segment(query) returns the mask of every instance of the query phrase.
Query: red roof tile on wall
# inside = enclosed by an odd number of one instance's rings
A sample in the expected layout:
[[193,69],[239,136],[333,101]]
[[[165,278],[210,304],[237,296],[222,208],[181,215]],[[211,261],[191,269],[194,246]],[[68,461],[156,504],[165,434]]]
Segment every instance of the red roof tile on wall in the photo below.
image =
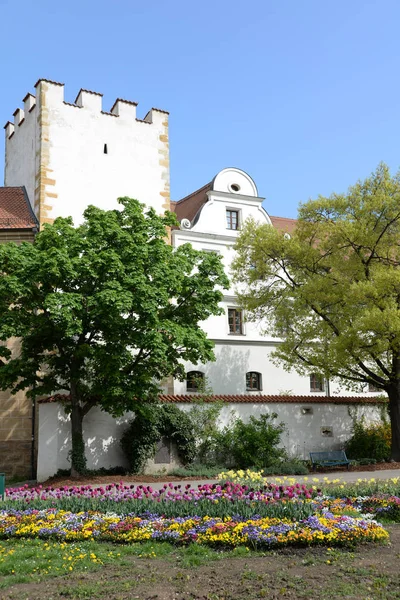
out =
[[[315,395],[311,396],[299,395],[253,395],[249,394],[243,395],[218,395],[206,396],[193,394],[177,395],[162,394],[158,396],[161,403],[192,403],[195,401],[232,403],[249,403],[253,404],[266,403],[282,403],[321,404],[325,403],[332,404],[370,404],[385,403],[386,399],[379,397],[345,396],[335,396]],[[42,403],[61,402],[69,399],[69,395],[60,394],[57,394],[38,401]]]
[[38,223],[32,210],[24,187],[0,187],[0,230],[11,229],[32,229],[38,227]]
[[315,395],[311,396],[299,395],[253,395],[249,394],[243,395],[215,395],[207,397],[199,395],[159,395],[160,402],[179,403],[191,403],[196,400],[202,399],[207,402],[242,403],[319,403],[342,404],[373,403],[386,402],[382,398],[374,397],[350,396],[335,396]]

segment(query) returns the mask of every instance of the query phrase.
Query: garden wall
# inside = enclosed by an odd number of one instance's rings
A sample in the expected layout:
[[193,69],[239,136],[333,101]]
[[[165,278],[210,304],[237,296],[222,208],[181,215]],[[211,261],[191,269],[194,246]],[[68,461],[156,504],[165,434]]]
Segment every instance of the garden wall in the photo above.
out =
[[[274,412],[278,414],[277,422],[284,421],[286,429],[282,437],[282,444],[289,454],[308,459],[310,451],[342,449],[346,440],[350,437],[354,418],[360,419],[364,415],[366,423],[380,421],[382,413],[386,408],[380,400],[352,397],[340,397],[326,398],[282,396],[268,397],[256,396],[230,396],[224,403],[220,416],[221,427],[229,423],[232,416],[237,415],[246,422],[252,414],[257,417],[261,414]],[[37,479],[43,481],[61,469],[69,469],[68,453],[70,449],[70,424],[61,404],[57,402],[41,402],[39,406],[39,431]],[[128,414],[116,419],[94,407],[84,419],[84,432],[88,468],[94,469],[128,465],[118,442],[132,415]],[[148,462],[146,472],[150,473],[171,471],[179,465],[175,449],[170,447],[165,443],[160,443],[155,459]],[[190,410],[192,398],[188,396],[160,396],[163,401],[176,403],[178,407],[186,411]]]

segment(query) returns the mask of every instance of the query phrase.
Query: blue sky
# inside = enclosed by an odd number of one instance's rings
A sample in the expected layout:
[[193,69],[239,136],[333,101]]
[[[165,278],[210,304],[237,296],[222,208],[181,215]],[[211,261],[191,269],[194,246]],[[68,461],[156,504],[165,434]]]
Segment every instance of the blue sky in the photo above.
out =
[[205,0],[194,2],[179,0],[140,2],[134,0],[26,1],[0,0],[2,81],[0,99],[0,114],[5,124],[39,77],[64,82],[67,101],[73,101],[80,87],[104,93],[103,109],[108,111],[117,96],[139,102],[138,116],[142,117],[151,106],[170,110],[171,179],[172,198],[177,200],[206,183],[225,166],[236,166],[248,172],[255,180],[267,211],[273,215],[295,217],[298,203],[317,196],[344,191],[357,180],[366,176],[383,160],[395,171],[400,167],[400,47],[399,40],[400,4],[397,0]]

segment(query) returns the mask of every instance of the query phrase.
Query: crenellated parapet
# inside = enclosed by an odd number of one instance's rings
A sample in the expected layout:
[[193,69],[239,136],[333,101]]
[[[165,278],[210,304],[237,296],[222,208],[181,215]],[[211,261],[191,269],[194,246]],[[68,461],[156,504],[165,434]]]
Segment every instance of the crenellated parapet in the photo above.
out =
[[64,84],[47,79],[39,79],[34,86],[36,90],[36,95],[28,93],[23,100],[24,108],[17,108],[14,113],[14,119],[7,122],[5,126],[6,134],[6,138],[10,139],[13,135],[17,133],[18,128],[29,118],[35,118],[36,107],[39,103],[37,99],[41,97],[43,92],[48,93],[51,97],[51,104],[53,107],[58,104],[71,108],[80,109],[105,116],[110,116],[119,118],[125,121],[134,121],[138,123],[149,124],[162,120],[163,121],[167,120],[168,112],[160,109],[154,108],[147,112],[143,119],[137,118],[137,109],[138,103],[133,101],[117,98],[109,111],[103,110],[103,94],[98,92],[81,88],[73,103],[65,101],[64,92]]
[[88,203],[93,202],[99,207],[106,209],[117,207],[117,198],[125,196],[136,198],[160,212],[170,208],[169,137],[167,111],[151,108],[142,118],[138,118],[137,102],[118,97],[110,108],[104,107],[103,96],[100,92],[81,88],[74,100],[66,99],[64,83],[41,78],[35,85],[35,91],[26,95],[21,106],[14,111],[13,117],[5,124],[5,183],[9,186],[25,186],[33,209],[41,225],[52,222],[57,216],[72,216],[75,223],[81,222],[83,212]]

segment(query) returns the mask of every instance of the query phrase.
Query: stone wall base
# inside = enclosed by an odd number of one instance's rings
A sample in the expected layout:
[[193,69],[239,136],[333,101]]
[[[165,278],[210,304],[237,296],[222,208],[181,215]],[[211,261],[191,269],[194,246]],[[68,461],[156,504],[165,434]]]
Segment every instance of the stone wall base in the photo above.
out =
[[14,441],[0,441],[0,472],[6,473],[6,478],[13,478],[17,477],[23,479],[31,479],[31,453],[32,449],[30,441]]

